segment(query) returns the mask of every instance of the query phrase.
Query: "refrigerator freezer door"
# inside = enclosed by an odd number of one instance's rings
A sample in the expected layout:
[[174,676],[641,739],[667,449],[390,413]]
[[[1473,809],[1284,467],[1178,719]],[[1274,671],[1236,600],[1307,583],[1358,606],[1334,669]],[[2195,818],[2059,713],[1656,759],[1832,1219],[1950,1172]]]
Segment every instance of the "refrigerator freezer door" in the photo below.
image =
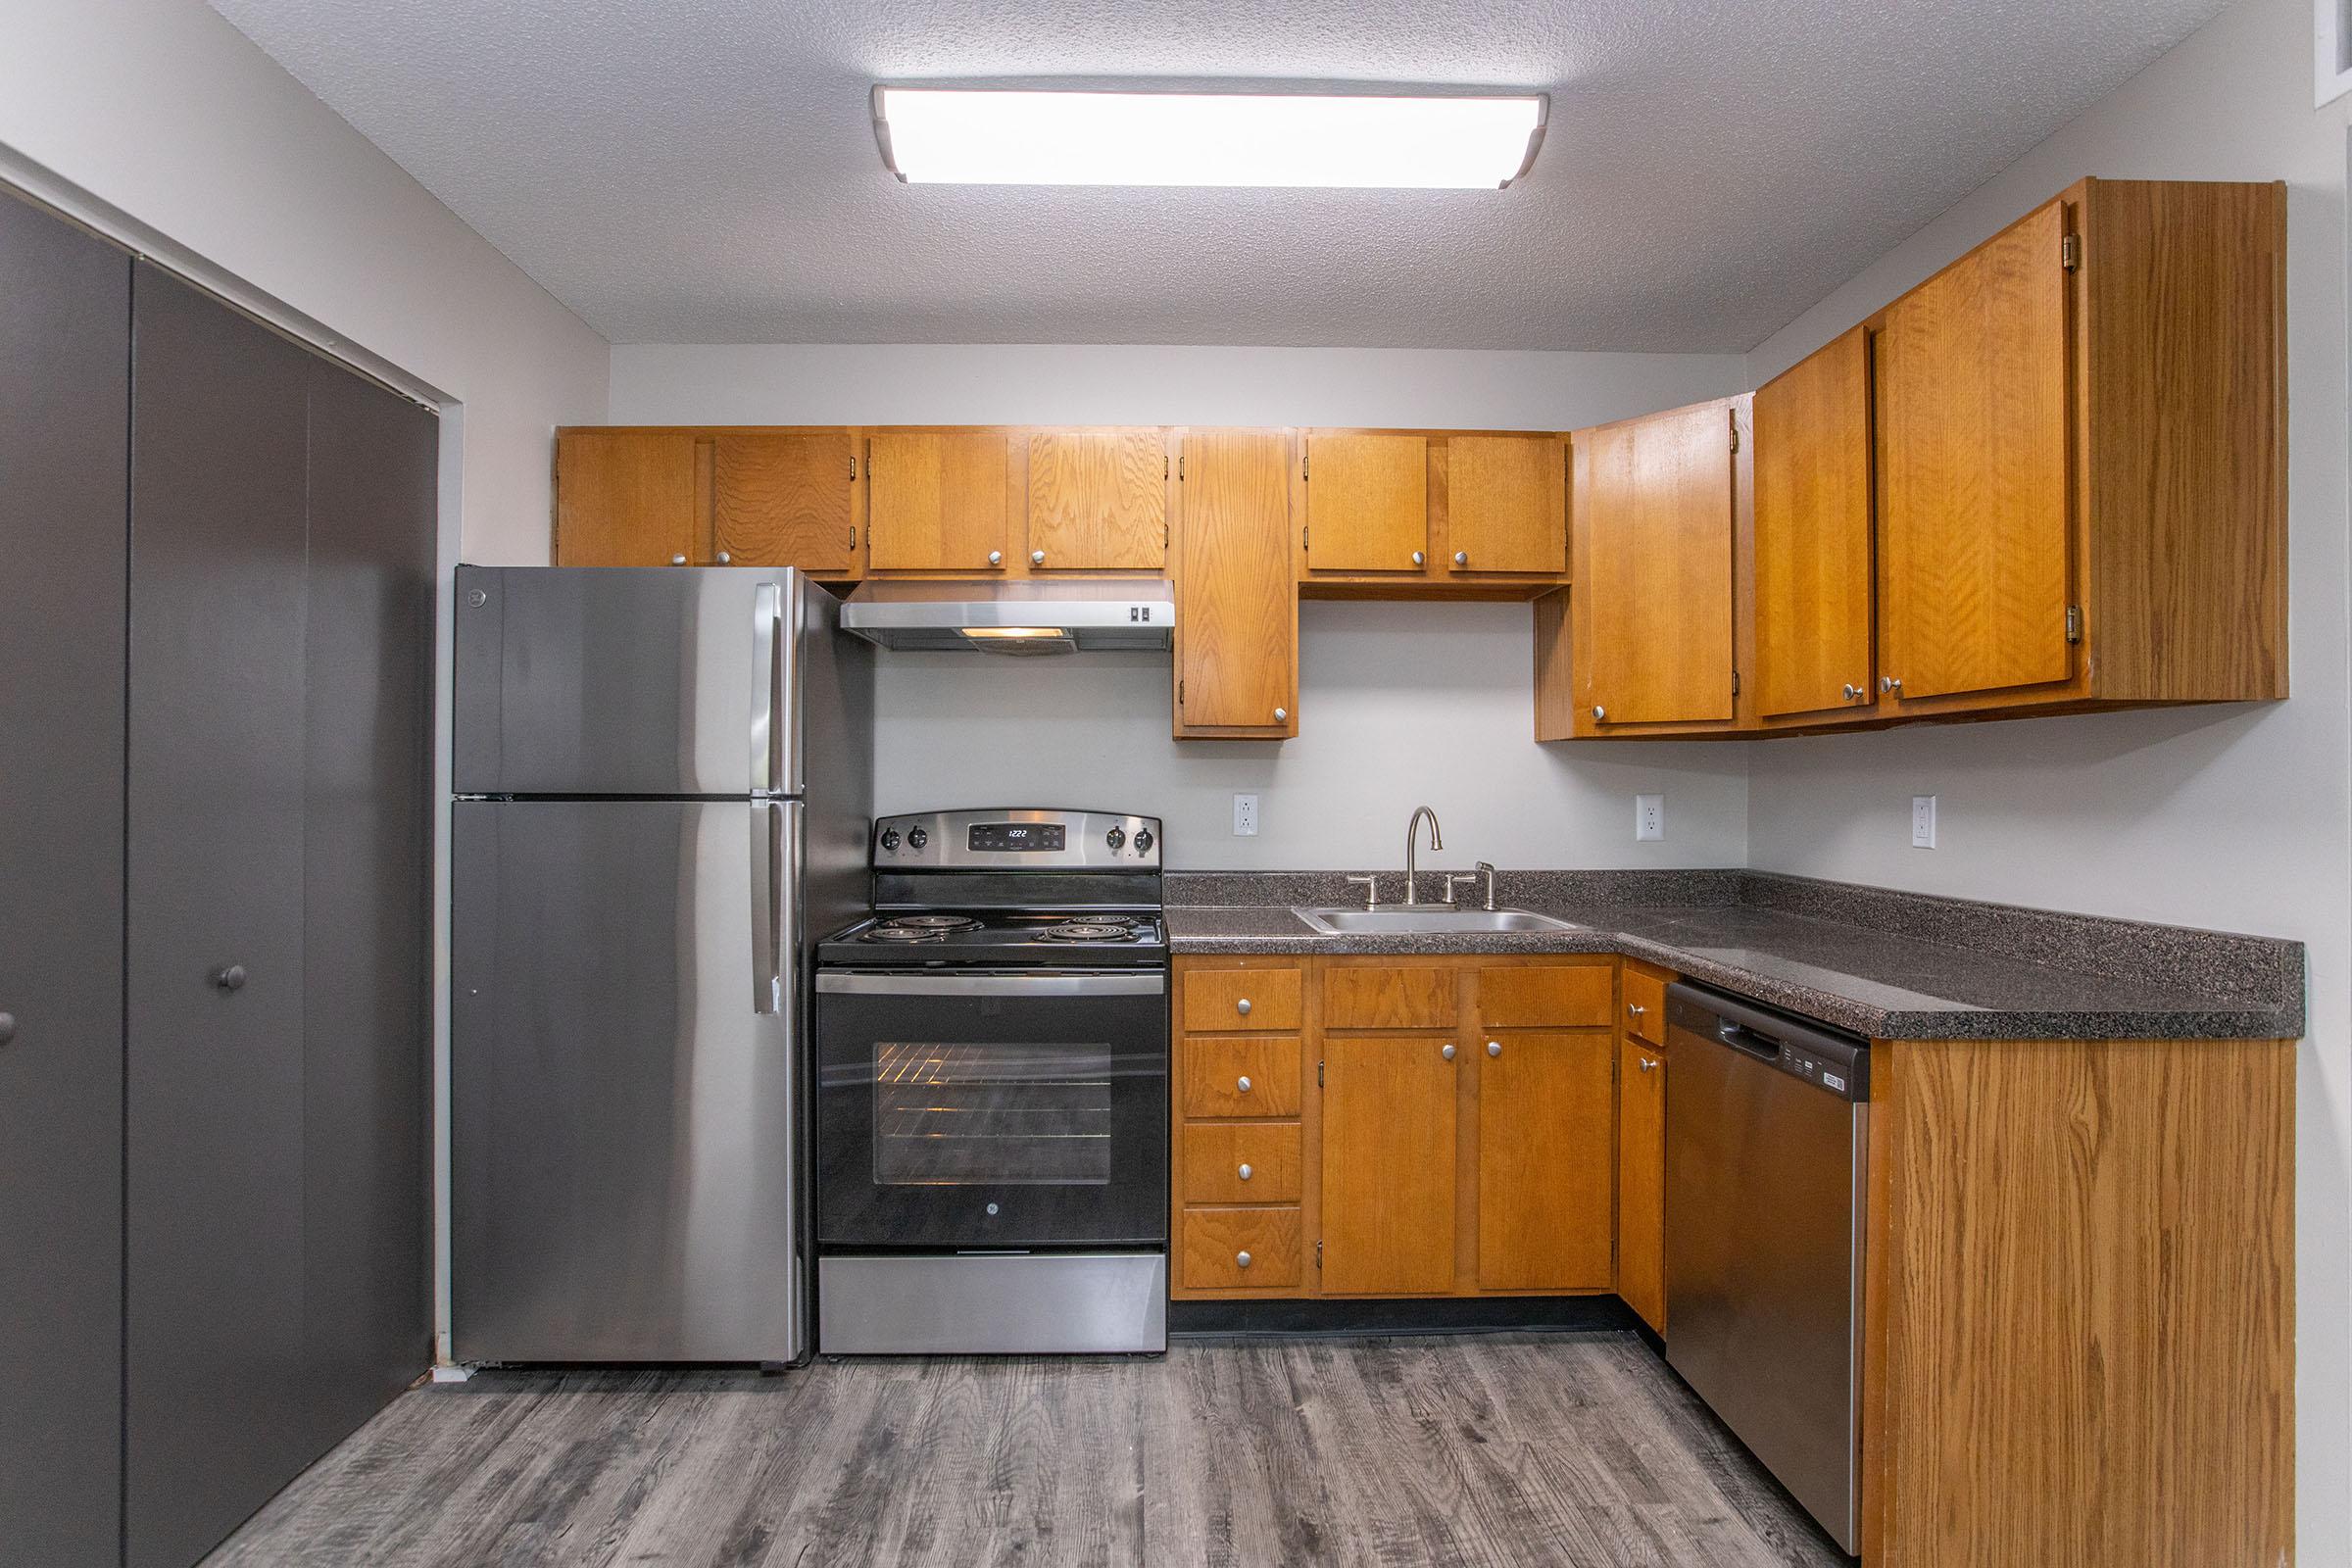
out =
[[798,882],[803,807],[795,801],[457,802],[453,835],[452,1275],[454,1349],[459,1361],[796,1361],[807,1354]]
[[790,570],[740,568],[642,568],[460,567],[457,580],[455,790],[462,795],[798,795],[803,786],[798,695],[804,600],[824,593]]

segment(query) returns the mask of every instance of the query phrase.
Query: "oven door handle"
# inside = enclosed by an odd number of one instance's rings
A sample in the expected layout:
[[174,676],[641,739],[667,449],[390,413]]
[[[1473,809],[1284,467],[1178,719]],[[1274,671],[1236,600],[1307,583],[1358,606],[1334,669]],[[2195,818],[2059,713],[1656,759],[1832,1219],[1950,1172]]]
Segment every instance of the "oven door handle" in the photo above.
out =
[[816,975],[815,988],[818,993],[835,995],[1061,998],[1165,995],[1168,977],[1162,972],[1113,972],[1039,974],[958,974],[824,971]]

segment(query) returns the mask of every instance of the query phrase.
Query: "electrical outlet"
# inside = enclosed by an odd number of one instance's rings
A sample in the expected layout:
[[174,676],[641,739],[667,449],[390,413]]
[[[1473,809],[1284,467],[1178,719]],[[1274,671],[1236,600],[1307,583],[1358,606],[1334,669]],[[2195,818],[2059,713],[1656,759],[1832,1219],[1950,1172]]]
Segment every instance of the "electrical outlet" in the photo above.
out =
[[1936,796],[1930,795],[1912,797],[1912,844],[1914,848],[1933,849],[1936,846]]
[[1233,797],[1233,836],[1255,836],[1258,832],[1258,815],[1259,808],[1257,795],[1237,793]]
[[1661,794],[1639,794],[1636,799],[1636,840],[1641,841],[1662,840],[1665,835],[1665,797]]

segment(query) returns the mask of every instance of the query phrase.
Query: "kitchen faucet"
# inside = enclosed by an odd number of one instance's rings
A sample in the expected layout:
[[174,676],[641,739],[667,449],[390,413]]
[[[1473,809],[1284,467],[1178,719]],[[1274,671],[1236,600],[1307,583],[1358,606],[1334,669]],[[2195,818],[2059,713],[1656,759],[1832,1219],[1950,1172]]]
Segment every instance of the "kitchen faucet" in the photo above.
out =
[[1416,868],[1416,844],[1418,829],[1421,819],[1426,816],[1430,826],[1430,848],[1434,851],[1443,850],[1442,830],[1437,815],[1429,806],[1419,806],[1408,821],[1405,849],[1405,886],[1404,903],[1408,906],[1417,905]]

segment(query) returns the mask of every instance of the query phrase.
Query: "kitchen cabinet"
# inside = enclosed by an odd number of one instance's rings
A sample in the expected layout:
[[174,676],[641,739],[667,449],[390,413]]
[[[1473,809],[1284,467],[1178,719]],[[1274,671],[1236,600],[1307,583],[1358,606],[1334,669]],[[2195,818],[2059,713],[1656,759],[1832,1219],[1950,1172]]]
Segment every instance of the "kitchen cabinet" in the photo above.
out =
[[1448,1036],[1419,1035],[1325,1035],[1321,1042],[1322,1291],[1327,1295],[1408,1296],[1449,1293],[1455,1284],[1457,1043]]
[[[1612,1281],[1612,1037],[1606,1032],[1587,1034],[1493,1029],[1478,1047],[1478,1283],[1482,1289],[1560,1292],[1608,1290]],[[1608,966],[1593,966],[1605,984]]]
[[1034,432],[1028,439],[1027,563],[1031,570],[1161,570],[1166,561],[1170,470],[1166,433],[1158,429],[1060,430]]
[[1174,733],[1177,737],[1280,738],[1297,734],[1298,600],[1290,544],[1290,440],[1280,432],[1186,432],[1180,454],[1174,569],[1176,595]]
[[1858,326],[1758,389],[1754,396],[1754,530],[1756,713],[1760,723],[1800,715],[1874,714],[1875,709],[1873,504],[1868,334]]
[[1664,1147],[1668,1061],[1664,1050],[1629,1031],[1616,1049],[1618,1107],[1616,1179],[1617,1293],[1653,1331],[1663,1335],[1668,1327],[1664,1255]]
[[1171,1288],[1178,1296],[1204,1298],[1297,1296],[1306,1291],[1304,1200],[1309,1179],[1306,1155],[1312,1075],[1303,1045],[1304,973],[1301,959],[1279,956],[1224,958],[1177,965],[1170,1007],[1176,1026],[1171,1144]]
[[859,574],[858,543],[866,491],[858,481],[857,442],[847,430],[805,434],[721,434],[712,443],[712,562],[745,566],[796,566],[823,578],[840,580]]
[[1446,568],[1452,575],[1514,574],[1558,576],[1567,570],[1566,449],[1557,436],[1546,434],[1456,434],[1446,439]]
[[1010,525],[1016,512],[1012,483],[1011,438],[1001,432],[876,432],[866,439],[867,568],[873,572],[997,573],[1006,571],[1016,552]]
[[1306,576],[1374,573],[1422,574],[1429,564],[1428,441],[1424,435],[1387,432],[1306,431],[1301,438],[1303,566]]
[[[1736,470],[1747,402],[1736,398],[1626,420],[1574,434],[1571,493],[1573,582],[1562,608],[1549,598],[1539,605],[1539,643],[1556,643],[1564,611],[1568,657],[1539,662],[1539,739],[1729,730],[1738,717],[1739,612],[1735,560],[1740,526],[1736,511],[1741,489]],[[1553,606],[1548,629],[1540,612]]]
[[554,560],[558,564],[579,566],[653,566],[689,564],[707,549],[702,508],[698,498],[698,439],[692,429],[569,427],[556,434]]

